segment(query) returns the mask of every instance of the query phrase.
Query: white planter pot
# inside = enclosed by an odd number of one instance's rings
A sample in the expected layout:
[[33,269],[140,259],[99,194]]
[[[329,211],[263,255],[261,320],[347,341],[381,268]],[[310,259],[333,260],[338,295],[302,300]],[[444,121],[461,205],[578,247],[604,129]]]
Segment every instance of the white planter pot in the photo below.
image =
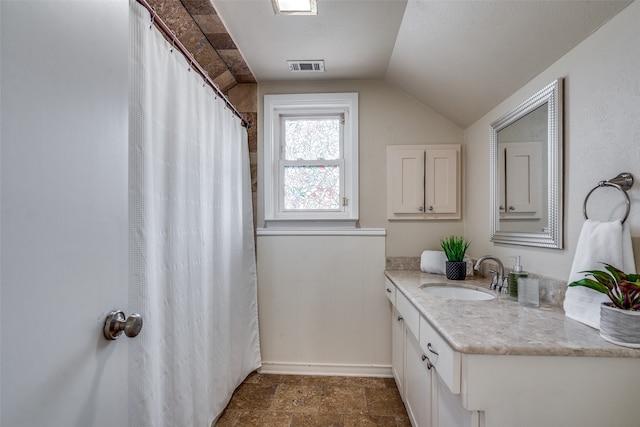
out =
[[614,344],[634,348],[640,348],[640,311],[632,311],[619,309],[610,303],[601,303],[600,330],[600,334],[603,339]]

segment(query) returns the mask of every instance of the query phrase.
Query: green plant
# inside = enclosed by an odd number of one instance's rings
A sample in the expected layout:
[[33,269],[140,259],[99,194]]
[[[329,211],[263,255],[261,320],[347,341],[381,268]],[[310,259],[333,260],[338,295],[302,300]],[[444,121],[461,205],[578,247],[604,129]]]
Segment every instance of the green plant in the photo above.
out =
[[445,253],[448,261],[463,261],[466,252],[471,242],[466,241],[463,237],[455,236],[448,236],[440,240],[440,244]]
[[607,271],[595,270],[583,271],[581,272],[593,277],[593,279],[586,277],[577,281],[572,282],[567,286],[584,286],[607,295],[615,306],[623,310],[640,311],[640,275],[636,274],[627,274],[607,263],[603,263]]

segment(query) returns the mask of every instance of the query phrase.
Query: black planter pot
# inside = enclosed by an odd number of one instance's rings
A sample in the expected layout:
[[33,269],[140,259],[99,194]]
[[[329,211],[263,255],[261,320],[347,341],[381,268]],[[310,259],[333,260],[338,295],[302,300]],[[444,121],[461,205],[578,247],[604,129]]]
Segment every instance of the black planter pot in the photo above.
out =
[[446,275],[447,279],[452,280],[464,280],[466,277],[466,262],[462,261],[446,261]]

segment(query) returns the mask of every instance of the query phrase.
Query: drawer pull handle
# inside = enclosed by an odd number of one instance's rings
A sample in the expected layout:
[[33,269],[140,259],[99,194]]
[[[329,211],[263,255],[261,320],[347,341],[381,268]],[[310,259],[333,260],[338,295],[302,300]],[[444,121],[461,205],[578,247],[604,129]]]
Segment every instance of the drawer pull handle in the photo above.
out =
[[402,316],[398,316],[397,319],[397,321],[402,321],[403,319],[403,317]]
[[439,355],[439,353],[435,350],[433,348],[430,342],[429,344],[428,342],[427,346],[428,350],[434,354],[437,355]]
[[428,355],[427,357],[424,353],[421,357],[422,359],[422,361],[424,361],[428,359]]
[[387,288],[386,287],[386,292],[391,293],[392,292],[391,289]]

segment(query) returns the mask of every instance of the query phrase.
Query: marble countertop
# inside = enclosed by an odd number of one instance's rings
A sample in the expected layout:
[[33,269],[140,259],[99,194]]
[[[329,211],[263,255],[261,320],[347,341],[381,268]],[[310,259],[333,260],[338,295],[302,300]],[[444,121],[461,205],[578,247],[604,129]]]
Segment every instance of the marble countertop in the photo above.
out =
[[425,284],[444,283],[459,286],[488,288],[488,282],[484,279],[470,278],[463,281],[448,281],[445,276],[406,270],[387,270],[385,274],[456,351],[469,354],[552,356],[619,357],[629,357],[640,358],[640,350],[618,346],[609,343],[600,337],[597,330],[566,317],[561,307],[550,305],[542,302],[539,308],[524,307],[502,294],[492,301],[469,301],[451,300],[426,294],[419,288]]

